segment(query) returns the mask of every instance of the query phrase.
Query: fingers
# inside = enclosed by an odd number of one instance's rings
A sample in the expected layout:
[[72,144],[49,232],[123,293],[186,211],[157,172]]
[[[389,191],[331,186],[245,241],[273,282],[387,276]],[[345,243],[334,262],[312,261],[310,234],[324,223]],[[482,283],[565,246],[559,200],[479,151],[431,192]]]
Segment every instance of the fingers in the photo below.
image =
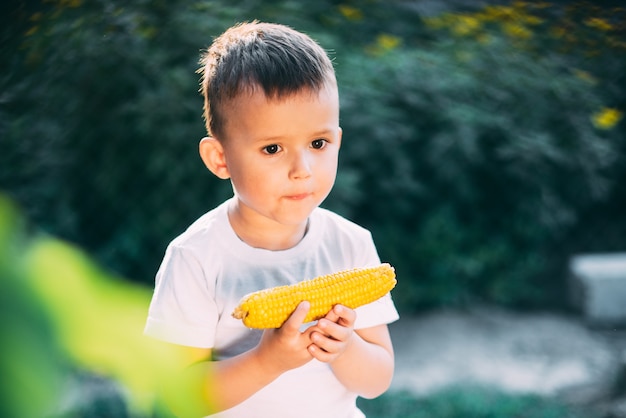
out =
[[304,320],[310,309],[310,303],[307,301],[303,301],[299,303],[299,304],[291,315],[281,328],[288,332],[299,332],[299,328],[304,322]]
[[[322,329],[321,331],[316,330],[310,334],[310,338],[313,343],[318,347],[325,351],[330,352],[335,352],[340,348],[340,344],[348,338],[351,330],[344,330],[338,329],[329,331],[329,330]],[[340,338],[336,338],[328,333],[332,333],[340,336]],[[338,327],[335,323],[332,327]]]
[[313,357],[323,362],[332,362],[345,351],[351,340],[353,333],[353,328],[356,317],[356,311],[341,305],[336,305],[324,318],[320,319],[314,327],[310,337],[312,343],[309,347],[309,351]]
[[310,338],[311,344],[308,348],[310,355],[320,361],[330,363],[340,356],[347,348],[350,343],[352,336],[352,329],[343,327],[334,323],[329,323],[328,329],[322,328],[322,332],[317,330],[311,333]]
[[318,334],[313,333],[311,337],[320,336],[321,338],[315,342],[317,338],[312,338],[313,342],[308,348],[309,352],[311,356],[319,361],[323,362],[330,363],[340,355],[344,351],[340,348],[342,347],[342,343],[332,340],[328,338],[324,338]]
[[356,319],[356,312],[352,309],[351,309],[337,303],[331,310],[324,318],[326,320],[344,326],[349,327],[353,327],[354,323]]
[[307,348],[311,345],[310,334],[300,333],[299,328],[302,324],[310,308],[309,302],[301,302],[296,308],[281,328],[264,330],[261,340],[256,349],[265,364],[281,373],[288,370],[301,366],[311,360],[312,356],[310,352]]
[[319,320],[314,330],[317,331],[332,339],[342,341],[346,339],[352,332],[356,318],[356,312],[353,310],[342,305],[335,305],[331,311],[323,318]]

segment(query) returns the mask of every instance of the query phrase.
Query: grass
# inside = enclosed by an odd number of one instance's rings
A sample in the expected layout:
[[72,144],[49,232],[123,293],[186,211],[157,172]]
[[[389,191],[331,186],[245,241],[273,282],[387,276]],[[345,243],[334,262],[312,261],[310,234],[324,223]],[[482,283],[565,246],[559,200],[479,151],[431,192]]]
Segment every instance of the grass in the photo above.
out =
[[541,397],[536,395],[516,395],[506,394],[489,388],[467,387],[454,387],[423,397],[418,397],[407,392],[389,392],[374,400],[358,399],[358,405],[368,418],[600,418],[585,411],[564,404],[554,399]]

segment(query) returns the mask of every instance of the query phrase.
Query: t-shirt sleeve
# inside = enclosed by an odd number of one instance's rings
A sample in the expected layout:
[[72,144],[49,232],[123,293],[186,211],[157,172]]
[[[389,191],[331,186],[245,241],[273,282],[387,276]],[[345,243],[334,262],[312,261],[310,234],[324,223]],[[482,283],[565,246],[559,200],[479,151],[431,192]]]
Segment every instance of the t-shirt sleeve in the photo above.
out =
[[167,250],[164,258],[155,279],[155,288],[149,310],[144,333],[150,337],[176,344],[204,348],[213,348],[215,341],[215,331],[218,315],[214,295],[214,285],[206,279],[207,275],[199,261],[192,253],[178,246],[170,245]]
[[[356,309],[357,317],[355,324],[355,329],[361,329],[389,323],[393,322],[399,319],[399,315],[393,301],[390,293],[378,300],[363,306]],[[361,239],[360,242],[363,246],[358,254],[361,259],[357,264],[363,266],[375,266],[381,263],[371,234],[368,230]]]
[[399,319],[399,315],[392,300],[391,295],[388,294],[380,299],[369,304],[363,306],[356,309],[357,315],[354,328],[359,329],[367,328],[379,325],[388,324],[393,322]]

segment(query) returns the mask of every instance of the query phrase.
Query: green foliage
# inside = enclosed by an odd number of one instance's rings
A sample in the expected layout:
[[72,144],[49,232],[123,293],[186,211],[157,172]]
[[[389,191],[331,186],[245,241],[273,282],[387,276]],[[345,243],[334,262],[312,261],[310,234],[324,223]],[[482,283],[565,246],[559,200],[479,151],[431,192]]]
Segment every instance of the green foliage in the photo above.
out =
[[16,199],[40,228],[82,246],[110,271],[150,284],[167,243],[197,217],[232,194],[229,183],[216,180],[201,164],[196,145],[204,133],[196,70],[199,53],[220,32],[235,22],[256,19],[285,23],[311,34],[334,56],[340,87],[344,139],[337,185],[325,205],[372,229],[382,258],[396,265],[400,277],[396,298],[403,312],[431,306],[487,301],[512,306],[548,306],[563,301],[564,262],[572,252],[624,250],[626,225],[622,215],[626,194],[618,185],[626,179],[624,54],[624,12],[583,3],[568,5],[520,2],[431,14],[421,3],[373,1],[359,2],[326,0],[305,4],[295,0],[230,2],[213,0],[180,1],[138,0],[132,2],[61,0],[41,2],[23,2],[3,15],[0,90],[0,188]]
[[44,416],[48,411],[47,407],[59,397],[63,363],[59,358],[60,350],[53,332],[51,322],[37,300],[32,297],[32,288],[24,282],[25,266],[22,254],[26,238],[24,233],[22,220],[19,216],[16,208],[5,198],[0,196],[0,344],[2,348],[2,355],[0,359],[0,373],[4,382],[0,386],[0,416],[9,417],[35,417]]
[[[28,209],[29,215],[51,232],[85,246],[111,268],[148,281],[152,274],[143,265],[156,265],[160,256],[147,243],[164,240],[155,237],[177,233],[181,219],[189,220],[197,214],[200,198],[204,193],[207,206],[218,201],[220,193],[215,191],[216,181],[204,173],[194,145],[203,134],[200,118],[201,101],[197,93],[197,81],[193,78],[199,46],[181,43],[177,32],[168,32],[169,20],[163,5],[145,10],[146,6],[138,3],[123,8],[104,1],[96,1],[74,9],[62,9],[41,20],[37,33],[46,32],[45,38],[34,35],[24,40],[25,55],[22,70],[28,74],[14,74],[14,79],[23,80],[8,89],[13,98],[5,139],[15,154],[5,156],[12,169],[1,181]],[[174,202],[180,210],[173,214],[163,207],[165,201]],[[194,166],[199,174],[187,175]],[[176,21],[183,28],[188,22]]]
[[[9,417],[76,416],[85,405],[80,402],[69,409],[61,400],[88,394],[84,388],[70,386],[77,369],[106,379],[90,409],[112,412],[115,416],[133,416],[173,409],[187,416],[205,413],[208,407],[196,389],[207,377],[181,373],[187,363],[186,354],[172,345],[157,342],[142,335],[151,294],[151,289],[106,274],[81,251],[62,241],[37,235],[27,234],[21,217],[8,199],[0,197],[0,316],[0,339],[3,349],[0,370],[5,383],[0,387],[0,415]],[[114,382],[122,387],[116,395],[110,396]]]
[[[595,129],[589,116],[602,105],[602,97],[560,59],[513,47],[504,37],[495,35],[486,44],[470,39],[441,38],[420,49],[394,49],[377,58],[354,55],[344,58],[338,72],[343,91],[344,164],[358,173],[358,184],[371,192],[353,207],[359,221],[369,225],[382,245],[381,254],[397,262],[401,277],[414,278],[398,296],[404,306],[416,301],[420,304],[456,304],[481,299],[508,305],[544,304],[549,299],[536,289],[550,290],[550,285],[541,284],[541,273],[547,269],[550,247],[563,238],[566,230],[581,221],[579,214],[595,201],[607,198],[615,184],[606,174],[620,155],[619,143]],[[363,146],[365,137],[371,146]]]
[[495,390],[468,386],[468,387],[449,388],[428,396],[419,398],[405,392],[390,392],[374,400],[359,400],[359,406],[369,418],[428,418],[432,417],[443,418],[587,418],[595,418],[587,411],[579,411],[561,404],[556,401],[539,397],[535,395],[513,395],[501,393]]

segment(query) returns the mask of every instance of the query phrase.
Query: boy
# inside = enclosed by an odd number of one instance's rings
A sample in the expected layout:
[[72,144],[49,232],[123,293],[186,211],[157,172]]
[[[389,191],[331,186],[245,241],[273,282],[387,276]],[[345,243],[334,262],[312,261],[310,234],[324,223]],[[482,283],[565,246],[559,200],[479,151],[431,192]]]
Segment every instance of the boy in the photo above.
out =
[[335,180],[341,137],[338,92],[333,66],[323,49],[307,36],[283,25],[254,22],[232,27],[215,40],[202,59],[202,92],[205,100],[204,115],[209,136],[200,140],[199,153],[207,168],[219,178],[231,180],[234,196],[196,221],[169,245],[159,272],[146,326],[147,335],[196,350],[201,361],[192,367],[204,367],[207,374],[207,389],[217,401],[218,417],[317,417],[364,417],[356,406],[356,396],[376,397],[388,389],[393,373],[394,359],[387,324],[399,318],[390,296],[355,310],[339,305],[314,324],[302,325],[310,304],[302,302],[281,329],[251,330],[230,315],[243,295],[267,287],[288,284],[347,269],[380,263],[370,232],[319,206],[330,192]]

